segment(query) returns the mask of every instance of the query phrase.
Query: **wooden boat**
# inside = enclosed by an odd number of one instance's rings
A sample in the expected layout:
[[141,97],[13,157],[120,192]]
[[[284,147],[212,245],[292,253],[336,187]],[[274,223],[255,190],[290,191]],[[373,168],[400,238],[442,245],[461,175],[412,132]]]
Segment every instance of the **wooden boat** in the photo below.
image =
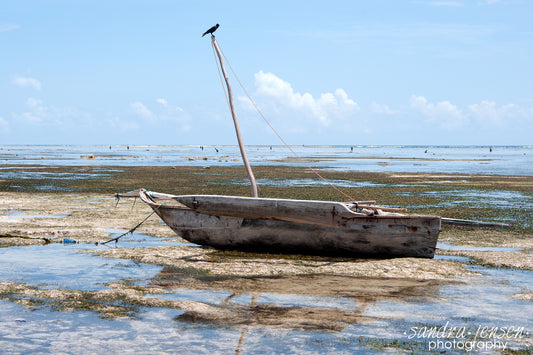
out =
[[[221,249],[233,249],[249,251],[300,254],[329,255],[356,257],[410,257],[433,258],[440,229],[440,217],[430,216],[404,215],[377,210],[368,216],[368,210],[338,202],[203,195],[176,196],[140,190],[120,195],[123,197],[139,197],[152,208],[167,225],[179,236],[193,243]],[[180,204],[167,204],[172,199]],[[366,212],[353,211],[350,207],[362,210]]]
[[[118,195],[120,197],[140,197],[179,236],[193,243],[221,249],[233,249],[264,252],[329,255],[357,257],[410,257],[433,258],[441,225],[441,217],[399,214],[394,208],[371,206],[358,202],[345,203],[339,202],[263,198],[257,197],[257,186],[246,155],[233,105],[231,86],[226,73],[218,44],[212,35],[213,46],[217,54],[228,91],[228,98],[242,157],[252,188],[252,197],[201,195],[187,195],[179,196],[141,190]],[[172,200],[177,204],[167,204]]]

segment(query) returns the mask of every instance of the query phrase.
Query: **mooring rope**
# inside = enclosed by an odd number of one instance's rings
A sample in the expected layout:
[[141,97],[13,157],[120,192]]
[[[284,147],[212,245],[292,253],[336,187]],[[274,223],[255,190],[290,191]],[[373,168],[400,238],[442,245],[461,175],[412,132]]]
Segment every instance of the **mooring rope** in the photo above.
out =
[[[117,237],[101,243],[98,243],[104,245],[113,241],[117,242],[119,239],[129,234],[133,234],[133,232],[151,217],[162,205],[163,204],[159,204],[159,206],[152,211],[144,220],[137,224],[137,225],[126,232]],[[135,198],[134,200],[134,204],[135,202],[137,198]],[[120,200],[119,199],[117,196],[117,200]],[[117,201],[117,205],[118,205],[118,201]]]
[[[274,128],[271,124],[266,118],[255,102],[249,94],[230,64],[222,49],[220,50],[226,62],[229,66],[232,72],[239,84],[254,107],[262,118],[270,128],[285,146],[291,151],[293,155],[318,177],[328,184],[328,185],[341,194],[346,197],[351,201],[356,201],[355,199],[334,185],[332,183],[322,176],[306,162],[303,160],[281,136]],[[222,78],[215,54],[215,62],[217,62],[217,66],[219,74],[223,88]],[[213,53],[215,53],[214,45],[212,42]],[[226,101],[228,98],[224,88],[224,92],[226,96]],[[217,39],[212,39],[215,41]]]

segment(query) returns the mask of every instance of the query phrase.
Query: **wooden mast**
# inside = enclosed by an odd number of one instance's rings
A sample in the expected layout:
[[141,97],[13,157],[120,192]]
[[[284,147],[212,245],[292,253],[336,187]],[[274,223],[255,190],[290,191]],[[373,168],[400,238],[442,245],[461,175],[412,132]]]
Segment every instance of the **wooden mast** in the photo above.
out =
[[212,34],[212,42],[217,54],[221,67],[222,72],[227,86],[228,92],[228,96],[231,114],[233,119],[238,142],[241,154],[246,171],[249,179],[251,183],[252,193],[252,197],[258,198],[258,193],[256,181],[247,157],[246,153],[240,132],[238,121],[235,111],[233,101],[232,89],[229,80],[229,78],[226,72],[223,61],[218,44],[214,36]]

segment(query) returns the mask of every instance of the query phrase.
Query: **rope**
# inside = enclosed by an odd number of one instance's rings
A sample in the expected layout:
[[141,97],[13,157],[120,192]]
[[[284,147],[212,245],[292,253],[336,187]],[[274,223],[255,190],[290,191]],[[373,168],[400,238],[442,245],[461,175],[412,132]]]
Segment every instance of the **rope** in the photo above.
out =
[[217,58],[213,42],[212,43],[212,49],[214,57],[218,72],[220,81],[226,100],[229,106],[229,98],[225,87],[224,84],[220,67]]
[[[270,128],[280,140],[292,153],[295,157],[317,176],[329,185],[338,192],[349,199],[351,201],[355,201],[355,199],[335,186],[329,181],[322,176],[298,155],[286,142],[281,136],[274,128],[266,118],[261,111],[247,91],[230,64],[222,49],[220,49],[224,58],[226,62],[229,66],[233,74],[250,101],[253,105],[262,118]],[[219,76],[220,74],[220,68],[219,70]],[[218,69],[218,62],[217,67]],[[216,39],[213,40],[216,41]],[[213,50],[214,53],[214,47]],[[216,62],[216,56],[215,59]]]
[[[144,220],[139,223],[134,227],[128,231],[115,238],[109,240],[105,242],[99,243],[103,245],[104,245],[113,241],[115,241],[115,243],[121,238],[129,234],[133,234],[133,232],[151,217],[162,205],[161,203],[160,205],[151,212]],[[134,202],[136,199],[135,197],[135,199]],[[117,203],[118,205],[118,200]]]

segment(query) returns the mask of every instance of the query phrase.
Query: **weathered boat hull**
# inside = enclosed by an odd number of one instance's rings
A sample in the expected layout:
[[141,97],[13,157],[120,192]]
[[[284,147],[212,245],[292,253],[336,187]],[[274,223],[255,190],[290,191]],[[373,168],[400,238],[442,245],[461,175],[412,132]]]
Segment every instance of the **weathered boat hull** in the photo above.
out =
[[207,215],[185,207],[161,204],[145,200],[168,226],[179,236],[193,243],[221,249],[231,249],[251,251],[298,254],[330,255],[354,257],[376,257],[381,258],[408,257],[433,258],[440,228],[440,217],[428,216],[378,216],[355,218],[343,225],[338,227],[273,220]]

